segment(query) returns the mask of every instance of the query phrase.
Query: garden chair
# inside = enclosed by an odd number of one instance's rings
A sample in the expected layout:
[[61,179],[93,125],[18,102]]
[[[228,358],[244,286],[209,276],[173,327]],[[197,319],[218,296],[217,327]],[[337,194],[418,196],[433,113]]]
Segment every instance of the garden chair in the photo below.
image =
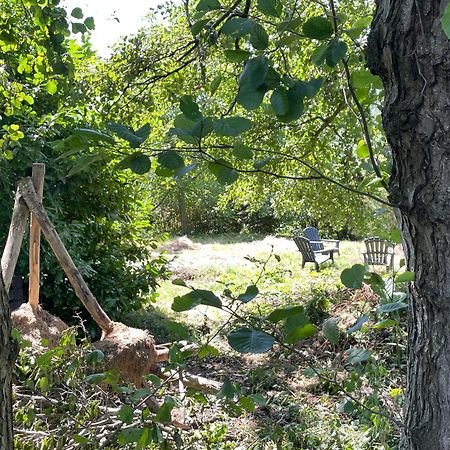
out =
[[302,267],[303,269],[307,262],[311,262],[315,264],[316,269],[319,273],[320,269],[320,264],[328,260],[334,261],[334,253],[335,249],[329,249],[313,250],[311,242],[307,238],[300,236],[293,238],[303,258]]
[[332,248],[331,249],[339,255],[340,254],[339,249],[340,240],[321,239],[317,229],[313,227],[308,227],[304,229],[304,233],[305,237],[309,240],[314,251],[322,250],[326,249],[324,244],[331,244]]
[[378,237],[369,237],[364,240],[366,246],[366,250],[363,254],[365,264],[370,265],[382,265],[389,269],[393,270],[394,266],[394,245],[392,242],[382,239]]

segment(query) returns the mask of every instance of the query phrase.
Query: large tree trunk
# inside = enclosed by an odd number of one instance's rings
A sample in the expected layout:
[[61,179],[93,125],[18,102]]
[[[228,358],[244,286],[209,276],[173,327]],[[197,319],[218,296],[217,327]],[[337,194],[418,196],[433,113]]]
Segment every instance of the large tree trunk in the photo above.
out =
[[16,347],[11,338],[11,321],[8,300],[8,296],[3,281],[2,276],[0,272],[0,450],[13,450],[13,434],[12,411],[12,376],[16,351]]
[[387,138],[392,150],[394,166],[390,183],[391,200],[399,205],[398,215],[409,269],[415,272],[416,278],[410,289],[407,391],[406,395],[404,448],[410,450],[450,450],[450,44],[442,29],[440,19],[448,0],[378,0],[368,48],[368,63],[373,72],[380,75],[385,87],[385,105],[383,113],[383,122]]

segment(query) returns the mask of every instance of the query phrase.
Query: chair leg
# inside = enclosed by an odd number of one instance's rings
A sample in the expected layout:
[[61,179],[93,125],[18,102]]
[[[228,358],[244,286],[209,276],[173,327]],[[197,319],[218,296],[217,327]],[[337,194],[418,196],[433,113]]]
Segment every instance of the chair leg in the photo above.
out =
[[319,263],[315,262],[316,271],[319,272],[320,272],[320,267]]
[[302,270],[305,266],[306,262],[304,259],[302,262]]

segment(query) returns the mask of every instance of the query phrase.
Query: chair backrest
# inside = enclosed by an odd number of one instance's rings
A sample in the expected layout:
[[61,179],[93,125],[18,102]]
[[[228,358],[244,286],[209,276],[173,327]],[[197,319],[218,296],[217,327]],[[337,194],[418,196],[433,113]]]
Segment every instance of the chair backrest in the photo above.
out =
[[392,257],[393,249],[393,244],[389,241],[382,239],[378,237],[371,237],[364,239],[366,247],[367,253],[367,263],[371,265],[387,265],[391,264],[390,259]]
[[[321,241],[319,234],[317,229],[313,227],[308,227],[304,229],[304,234],[307,239],[311,241],[317,241],[315,242]],[[310,245],[314,251],[320,250],[324,250],[324,245],[321,243],[311,243]]]
[[293,238],[298,248],[302,255],[305,262],[315,262],[315,256],[310,243],[308,239],[304,237],[300,236],[298,236]]

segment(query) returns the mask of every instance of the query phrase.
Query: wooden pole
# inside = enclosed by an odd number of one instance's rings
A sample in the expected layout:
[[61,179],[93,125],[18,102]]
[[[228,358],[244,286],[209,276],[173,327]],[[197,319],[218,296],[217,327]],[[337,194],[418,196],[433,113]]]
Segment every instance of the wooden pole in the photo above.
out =
[[19,190],[17,190],[15,200],[9,232],[1,260],[1,267],[4,284],[7,293],[9,291],[20,251],[29,213],[28,208],[20,196]]
[[[36,312],[39,306],[40,276],[40,246],[41,228],[33,213],[30,216],[30,237],[29,260],[29,294],[28,301],[35,312]],[[45,168],[45,164],[39,163],[34,163],[32,167],[32,181],[40,203],[42,203],[44,186]]]
[[68,278],[78,297],[101,329],[107,333],[113,330],[113,323],[101,307],[90,290],[66,249],[41,203],[33,185],[31,178],[26,178],[19,181],[18,186],[19,193],[25,201],[30,211],[34,216],[40,225],[43,233]]

